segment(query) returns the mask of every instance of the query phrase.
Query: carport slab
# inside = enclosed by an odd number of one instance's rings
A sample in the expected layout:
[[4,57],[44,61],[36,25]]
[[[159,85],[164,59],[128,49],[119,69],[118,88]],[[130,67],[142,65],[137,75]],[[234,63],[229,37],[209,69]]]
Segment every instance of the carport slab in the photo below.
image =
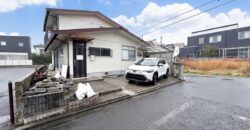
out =
[[148,83],[129,83],[127,79],[124,77],[114,77],[110,78],[105,78],[104,81],[105,81],[112,85],[112,86],[116,86],[124,88],[126,90],[128,90],[135,93],[136,94],[137,94],[151,90],[155,89],[156,88],[168,86],[172,84],[175,84],[181,82],[180,80],[175,78],[169,77],[168,79],[162,78],[160,79],[156,85],[151,85]]

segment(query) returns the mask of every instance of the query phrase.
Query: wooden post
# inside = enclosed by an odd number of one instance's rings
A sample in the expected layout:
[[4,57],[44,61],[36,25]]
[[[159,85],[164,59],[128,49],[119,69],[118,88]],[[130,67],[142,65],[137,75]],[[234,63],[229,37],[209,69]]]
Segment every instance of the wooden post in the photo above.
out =
[[8,84],[9,96],[9,103],[10,117],[10,123],[13,124],[14,124],[14,113],[13,98],[13,94],[12,83],[10,80]]

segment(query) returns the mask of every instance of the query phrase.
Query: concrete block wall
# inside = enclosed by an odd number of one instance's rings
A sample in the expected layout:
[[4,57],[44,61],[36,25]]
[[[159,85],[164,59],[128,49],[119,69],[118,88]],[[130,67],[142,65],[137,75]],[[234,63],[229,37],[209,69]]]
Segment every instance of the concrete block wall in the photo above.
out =
[[[16,124],[20,124],[23,123],[23,117],[24,119],[23,110],[24,110],[23,97],[24,92],[28,90],[31,86],[30,85],[32,79],[35,72],[35,70],[33,71],[32,72],[28,74],[19,81],[16,81],[15,84],[15,95],[16,99],[15,104],[16,102],[16,108],[14,109],[15,111],[15,122]],[[39,70],[41,68],[40,66]]]
[[25,117],[32,116],[38,114],[40,114],[49,110],[51,110],[57,108],[62,107],[66,104],[64,102],[63,91],[60,92],[52,93],[41,94],[32,96],[28,96],[23,98],[23,107],[24,105],[23,112],[23,116]]

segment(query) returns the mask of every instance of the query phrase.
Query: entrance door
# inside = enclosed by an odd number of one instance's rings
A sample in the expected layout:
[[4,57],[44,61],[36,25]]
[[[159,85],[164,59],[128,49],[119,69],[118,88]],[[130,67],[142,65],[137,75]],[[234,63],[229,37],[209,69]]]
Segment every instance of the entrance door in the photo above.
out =
[[74,71],[74,77],[85,77],[87,76],[86,71],[86,43],[82,41],[75,41],[74,39],[73,44],[73,55]]

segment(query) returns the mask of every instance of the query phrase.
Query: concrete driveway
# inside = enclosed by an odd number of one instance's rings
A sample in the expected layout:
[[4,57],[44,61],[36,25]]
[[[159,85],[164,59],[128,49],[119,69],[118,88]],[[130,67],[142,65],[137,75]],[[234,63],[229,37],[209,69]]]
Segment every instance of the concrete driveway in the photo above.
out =
[[154,130],[171,130],[175,129],[182,130],[210,129],[217,130],[227,129],[238,130],[246,130],[250,128],[250,108],[249,104],[250,98],[250,82],[249,78],[239,78],[214,76],[185,75],[186,82],[160,89],[154,92],[139,96],[100,108],[59,120],[42,125],[31,129],[43,129],[64,130],[71,129],[76,130],[83,129],[100,130],[98,129],[107,130],[126,130],[130,129],[143,130],[147,129]]

